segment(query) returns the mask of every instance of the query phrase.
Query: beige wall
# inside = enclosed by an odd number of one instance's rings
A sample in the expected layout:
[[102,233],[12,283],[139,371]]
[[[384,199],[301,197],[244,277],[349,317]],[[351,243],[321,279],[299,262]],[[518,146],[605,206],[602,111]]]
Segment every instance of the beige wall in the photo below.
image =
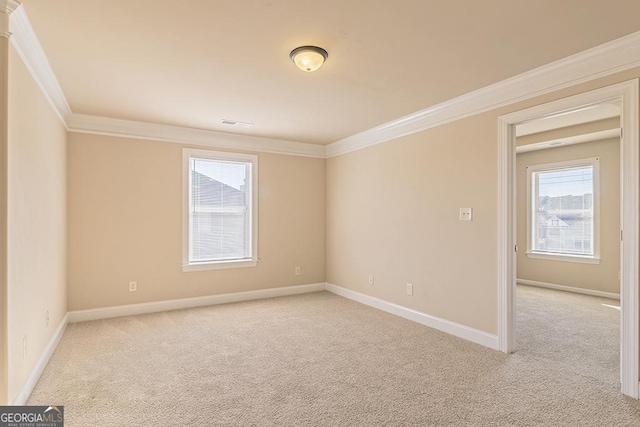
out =
[[[598,141],[517,154],[517,237],[520,250],[517,257],[517,278],[522,279],[587,289],[613,293],[620,293],[618,275],[620,259],[620,139],[609,139],[602,141]],[[599,157],[600,191],[601,260],[599,264],[589,264],[552,260],[528,258],[525,252],[527,241],[526,232],[527,166],[586,158]]]
[[[327,276],[328,282],[482,330],[495,332],[496,295],[490,284],[496,284],[496,223],[495,218],[497,153],[486,146],[478,135],[494,144],[497,139],[497,125],[484,114],[439,127],[393,141],[329,159],[327,165]],[[474,220],[470,222],[458,221],[460,207],[473,207]],[[406,294],[406,282],[414,285],[413,297]],[[376,277],[374,286],[367,285],[370,273]]]
[[[259,153],[259,260],[258,267],[182,273],[182,146],[178,144],[72,133],[69,137],[68,276],[69,309],[74,310],[253,290],[325,281],[325,160],[293,156]],[[138,292],[128,292],[128,281],[138,281]],[[294,276],[295,266],[301,267],[301,276]]]
[[[336,157],[327,160],[327,282],[342,286],[494,334],[497,330],[497,241],[497,116],[564,97],[638,77],[640,69],[629,71],[450,123],[412,135]],[[459,207],[474,207],[474,219],[470,222],[458,222]],[[414,296],[406,296],[406,282],[414,283]],[[377,277],[373,287],[366,285],[369,273]]]
[[[8,315],[9,345],[9,400],[15,399],[32,369],[67,311],[66,276],[66,131],[50,105],[12,47],[9,59],[9,133],[8,156],[9,161],[8,178]],[[27,357],[23,357],[23,336],[28,336]],[[49,325],[45,323],[45,313],[48,309],[50,318]]]

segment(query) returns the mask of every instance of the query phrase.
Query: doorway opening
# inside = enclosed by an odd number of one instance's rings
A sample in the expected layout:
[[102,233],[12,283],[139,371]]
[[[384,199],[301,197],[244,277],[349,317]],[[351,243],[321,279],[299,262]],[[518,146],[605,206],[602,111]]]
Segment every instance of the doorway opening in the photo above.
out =
[[[639,300],[638,277],[638,266],[640,255],[638,247],[638,225],[640,216],[638,206],[639,171],[638,126],[638,80],[632,80],[505,115],[499,118],[498,237],[498,346],[501,351],[510,353],[518,349],[515,335],[517,243],[516,194],[516,126],[526,127],[530,123],[544,119],[549,123],[580,111],[592,111],[605,104],[617,105],[620,109],[620,254],[620,376],[622,393],[638,399],[639,387],[638,369],[639,359],[639,345],[638,332],[640,328],[638,313]],[[572,239],[576,251],[576,241],[581,241],[582,248],[594,249],[587,233]],[[527,245],[526,251],[534,252],[548,252],[550,247],[545,240],[539,247]],[[572,165],[573,169],[588,168],[588,165]],[[561,223],[550,216],[551,222],[559,227]],[[543,168],[535,179],[539,179],[547,169]],[[551,250],[556,250],[557,242],[551,242]],[[590,258],[596,258],[600,255],[592,251]],[[541,220],[532,217],[534,222]]]
[[620,281],[620,106],[615,103],[606,103],[558,116],[535,120],[516,126],[516,238],[518,247],[516,269],[516,351],[521,355],[543,360],[566,373],[594,378],[613,387],[618,387],[620,376],[620,309],[619,305]]

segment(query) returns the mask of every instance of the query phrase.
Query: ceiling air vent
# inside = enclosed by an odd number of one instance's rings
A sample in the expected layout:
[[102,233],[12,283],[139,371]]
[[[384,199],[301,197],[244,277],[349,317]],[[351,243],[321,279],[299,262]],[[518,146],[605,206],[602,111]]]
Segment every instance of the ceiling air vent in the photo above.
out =
[[234,120],[222,119],[220,123],[226,125],[242,128],[251,128],[253,125],[253,123],[236,121]]

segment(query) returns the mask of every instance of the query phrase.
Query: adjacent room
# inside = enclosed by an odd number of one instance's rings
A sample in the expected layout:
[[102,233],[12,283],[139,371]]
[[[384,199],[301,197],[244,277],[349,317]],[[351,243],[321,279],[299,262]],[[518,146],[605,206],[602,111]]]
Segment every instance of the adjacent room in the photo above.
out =
[[613,103],[602,103],[579,110],[529,122],[516,127],[516,185],[517,198],[516,216],[518,245],[517,274],[517,316],[519,320],[516,350],[530,352],[557,365],[568,360],[567,370],[573,369],[606,381],[614,387],[620,384],[620,243],[621,188],[620,105]]
[[0,405],[10,408],[34,407],[63,414],[66,426],[133,425],[373,426],[378,425],[636,425],[640,423],[640,26],[637,0],[338,1],[114,0],[0,0]]

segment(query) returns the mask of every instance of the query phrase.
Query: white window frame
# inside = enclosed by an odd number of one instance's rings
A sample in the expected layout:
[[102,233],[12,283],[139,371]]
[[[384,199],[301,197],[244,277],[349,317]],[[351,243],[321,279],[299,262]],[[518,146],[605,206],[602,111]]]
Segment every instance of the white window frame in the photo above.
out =
[[[183,175],[182,180],[183,188],[182,199],[183,222],[182,233],[182,266],[183,272],[249,267],[256,267],[258,260],[258,156],[250,154],[183,148],[182,171]],[[249,187],[248,207],[251,211],[250,232],[250,257],[238,260],[224,260],[200,262],[189,262],[189,256],[190,218],[189,214],[191,191],[191,183],[190,162],[192,158],[220,161],[242,162],[251,164],[249,173],[250,177],[245,184]]]
[[[600,212],[599,157],[590,158],[527,166],[527,244],[526,257],[533,258],[551,260],[595,264],[600,264]],[[537,205],[536,194],[533,194],[533,173],[567,169],[591,166],[593,167],[593,255],[583,255],[560,253],[554,253],[537,251],[533,249],[534,240],[533,235],[538,219],[534,217],[533,208]]]

